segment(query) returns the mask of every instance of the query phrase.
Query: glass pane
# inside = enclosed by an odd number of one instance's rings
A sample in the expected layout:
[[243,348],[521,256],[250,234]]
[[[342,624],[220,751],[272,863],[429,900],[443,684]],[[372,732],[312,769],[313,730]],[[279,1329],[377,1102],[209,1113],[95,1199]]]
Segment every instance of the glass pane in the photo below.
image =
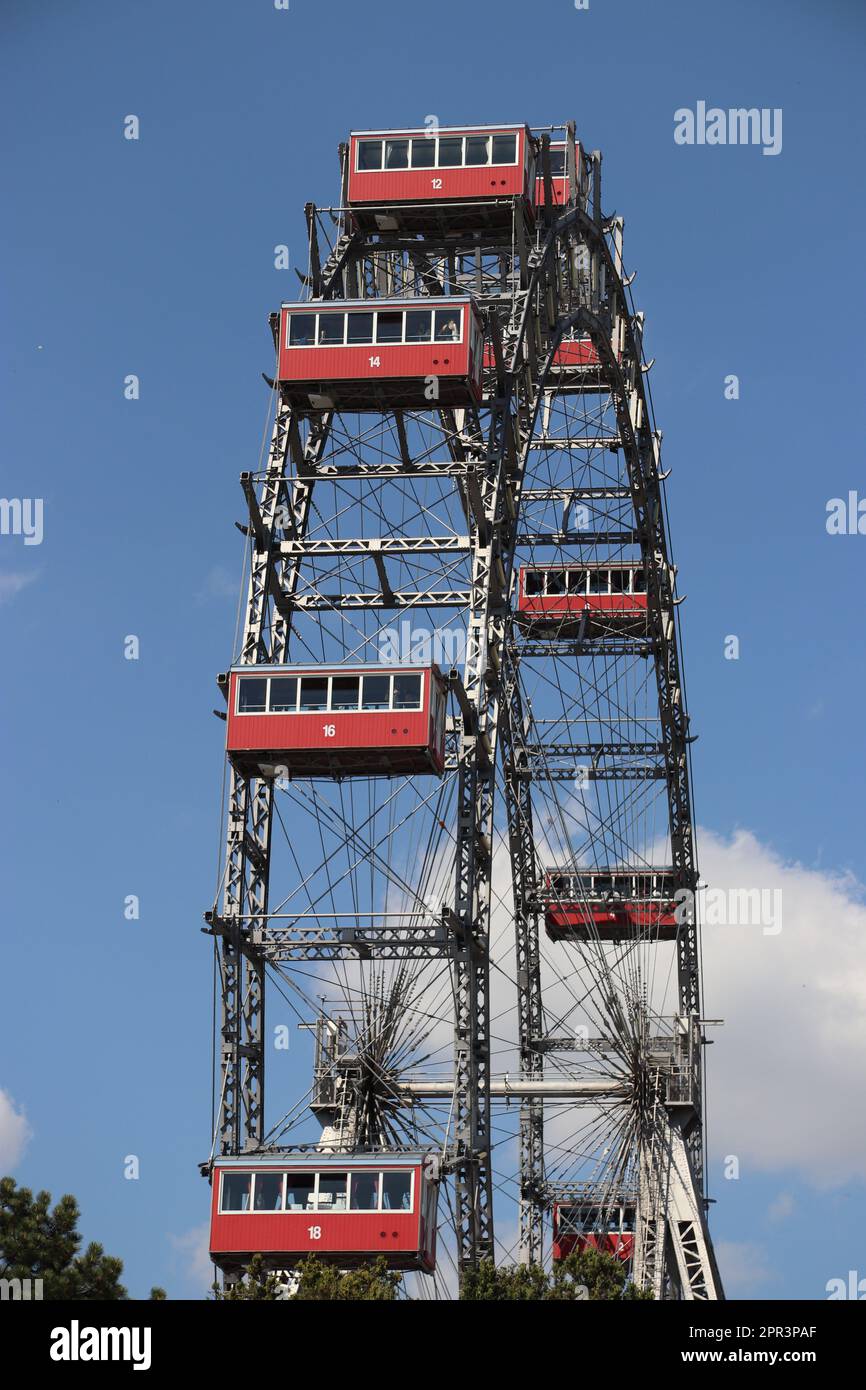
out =
[[411,143],[411,160],[413,168],[426,168],[433,167],[435,163],[436,143],[435,138],[425,138],[413,139]]
[[374,1171],[370,1173],[354,1172],[351,1176],[351,1210],[378,1210],[379,1173]]
[[430,342],[432,333],[432,312],[428,310],[407,311],[406,318],[406,342]]
[[359,706],[360,678],[356,676],[352,677],[334,676],[332,680],[332,687],[331,706],[332,710],[357,710]]
[[628,592],[629,577],[629,571],[625,570],[611,570],[611,592],[615,594],[622,594]]
[[363,170],[377,170],[382,168],[382,142],[378,140],[360,140],[358,144],[358,169]]
[[346,1210],[348,1177],[347,1173],[320,1172],[317,1203],[317,1210]]
[[633,592],[638,593],[646,593],[646,578],[645,574],[641,569],[634,572]]
[[409,143],[408,139],[398,139],[385,141],[385,169],[403,169],[408,167],[408,159]]
[[238,683],[239,690],[238,703],[238,709],[240,713],[265,713],[266,706],[267,680],[262,678],[245,678],[240,679]]
[[435,310],[435,337],[437,341],[459,341],[461,334],[461,320],[462,310],[453,308]]
[[295,712],[297,705],[297,680],[293,677],[278,677],[270,679],[270,687],[269,708],[271,712]]
[[580,570],[569,570],[567,577],[568,594],[582,594],[586,592],[586,571]]
[[305,314],[292,314],[290,318],[290,331],[289,342],[291,346],[305,346],[314,344],[315,322],[316,315],[312,313]]
[[595,570],[590,572],[590,594],[607,594],[608,590],[608,572],[605,570]]
[[419,709],[421,705],[421,674],[397,674],[394,678],[394,694],[393,709]]
[[550,153],[550,163],[551,175],[554,177],[562,177],[565,173],[565,150],[551,148]]
[[308,711],[323,710],[327,708],[328,683],[327,678],[313,677],[302,677],[300,684],[300,711]]
[[329,344],[343,344],[344,338],[345,314],[335,312],[319,314],[318,341],[320,345]]
[[289,1172],[286,1176],[286,1211],[305,1211],[313,1206],[314,1180],[314,1173],[297,1173]]
[[362,698],[362,708],[367,709],[390,709],[390,689],[391,679],[389,675],[376,675],[363,677]]
[[347,339],[348,343],[365,344],[373,343],[373,325],[374,317],[372,312],[361,311],[363,312],[352,312],[347,315],[348,323],[348,334]]
[[487,165],[489,156],[489,138],[485,136],[467,136],[466,142],[465,165],[470,166]]
[[566,579],[564,571],[547,571],[547,595],[564,595],[566,591]]
[[513,164],[516,160],[517,138],[516,134],[512,133],[493,135],[492,164]]
[[271,1211],[280,1210],[282,1205],[282,1173],[257,1173],[255,1177],[254,1192],[254,1209],[258,1211]]
[[377,344],[401,342],[403,331],[403,310],[395,311],[379,311],[377,316],[376,339]]
[[251,1173],[224,1172],[222,1176],[221,1207],[222,1211],[249,1211],[251,1181]]
[[440,137],[438,144],[438,166],[462,166],[462,137]]
[[543,594],[543,573],[536,571],[528,571],[525,576],[525,593],[529,596],[537,596]]
[[382,1204],[384,1209],[407,1211],[411,1209],[411,1174],[407,1172],[394,1173],[386,1171],[383,1175],[383,1193]]

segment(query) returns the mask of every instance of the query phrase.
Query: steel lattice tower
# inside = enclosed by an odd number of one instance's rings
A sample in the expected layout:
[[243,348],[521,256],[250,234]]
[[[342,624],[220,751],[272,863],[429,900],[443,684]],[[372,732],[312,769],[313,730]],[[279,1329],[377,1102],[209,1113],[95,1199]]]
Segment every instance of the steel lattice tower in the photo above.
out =
[[[681,667],[676,570],[670,557],[660,445],[648,389],[642,315],[634,311],[622,263],[623,220],[602,214],[600,153],[585,154],[570,123],[533,132],[544,198],[533,219],[517,199],[458,228],[433,204],[418,227],[395,215],[359,221],[347,206],[347,147],[341,146],[342,192],[338,208],[306,207],[309,303],[471,295],[485,322],[484,394],[478,405],[341,412],[326,402],[300,409],[273,375],[271,441],[263,468],[242,474],[250,573],[238,665],[375,663],[395,641],[405,658],[431,652],[446,672],[450,699],[445,777],[257,778],[229,768],[227,835],[219,898],[205,918],[215,943],[221,1020],[215,1155],[280,1152],[311,1108],[333,1149],[429,1147],[442,1154],[442,1235],[459,1271],[509,1253],[534,1264],[547,1260],[547,1218],[557,1202],[578,1201],[600,1221],[626,1196],[635,1209],[633,1277],[660,1297],[722,1297],[705,1218],[703,1163],[703,1041],[689,725]],[[646,927],[612,947],[592,925],[572,940],[547,940],[553,865],[579,872],[616,865],[644,874],[663,864],[684,906],[671,947]],[[593,574],[639,565],[647,590],[640,627],[548,625],[543,631],[521,621],[517,596],[520,567]],[[316,1048],[311,1092],[265,1111],[266,993],[271,983],[310,1029]],[[494,1188],[517,1210],[517,1247],[503,1251],[494,1244]],[[572,197],[555,202],[550,136],[570,161]],[[580,366],[564,365],[562,344],[585,344]]]

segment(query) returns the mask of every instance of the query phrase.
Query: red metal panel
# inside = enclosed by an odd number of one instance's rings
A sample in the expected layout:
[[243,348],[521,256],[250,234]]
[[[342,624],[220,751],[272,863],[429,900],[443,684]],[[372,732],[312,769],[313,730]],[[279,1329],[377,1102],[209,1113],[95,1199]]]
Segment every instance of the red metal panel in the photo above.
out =
[[634,1236],[630,1233],[611,1232],[579,1235],[573,1234],[555,1235],[552,1247],[552,1257],[555,1262],[561,1260],[574,1251],[581,1253],[588,1249],[596,1249],[619,1258],[625,1263],[629,1262],[633,1256]]
[[215,1213],[213,1217],[210,1248],[215,1253],[276,1253],[288,1255],[362,1253],[378,1254],[417,1252],[422,1250],[420,1213],[391,1211],[372,1213],[310,1211],[302,1213]]
[[[553,204],[557,206],[564,206],[568,203],[570,194],[569,187],[569,180],[567,176],[558,176],[551,179],[553,195]],[[536,178],[536,190],[535,194],[536,206],[545,206],[545,192],[543,175]]]
[[553,618],[571,615],[578,617],[585,611],[613,619],[619,616],[639,617],[647,612],[647,597],[646,593],[630,594],[590,595],[581,594],[549,595],[525,595],[522,584],[518,599],[518,611],[530,615]]
[[586,337],[578,339],[569,339],[561,342],[555,354],[554,359],[555,364],[561,366],[584,366],[599,365],[599,355],[590,338]]
[[622,932],[627,939],[637,930],[659,934],[662,939],[674,939],[677,932],[676,903],[618,904],[614,909],[589,903],[564,903],[560,901],[549,901],[545,906],[545,925],[550,936],[567,936],[575,931],[583,937],[594,927],[601,939],[618,940]]
[[[580,367],[597,366],[599,362],[599,355],[590,338],[571,339],[561,342],[554,354],[553,365],[563,367]],[[484,368],[492,368],[495,364],[492,346],[485,345],[484,354]]]
[[279,372],[281,381],[310,381],[319,382],[344,380],[422,378],[430,376],[471,377],[468,341],[412,344],[287,348],[285,344],[285,321],[288,311],[284,309],[282,315]]

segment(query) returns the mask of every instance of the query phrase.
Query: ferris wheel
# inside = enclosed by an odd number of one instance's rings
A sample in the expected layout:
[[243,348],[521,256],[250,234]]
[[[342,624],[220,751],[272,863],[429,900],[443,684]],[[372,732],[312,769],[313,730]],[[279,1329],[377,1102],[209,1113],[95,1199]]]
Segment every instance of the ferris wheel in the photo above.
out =
[[[224,859],[207,929],[214,937],[217,1032],[211,1255],[230,1280],[258,1253],[272,1270],[291,1270],[309,1253],[347,1269],[382,1255],[417,1297],[455,1297],[461,1275],[483,1260],[545,1264],[589,1247],[613,1253],[655,1297],[709,1299],[723,1297],[705,1218],[702,1015],[688,716],[681,670],[676,572],[669,555],[659,435],[654,426],[641,328],[622,269],[622,220],[601,213],[601,155],[584,151],[572,125],[531,130],[524,125],[354,133],[342,147],[339,207],[308,207],[307,297],[272,315],[271,436],[258,469],[242,474],[249,562],[236,651],[219,681],[226,703],[227,780]],[[294,1022],[290,1068],[276,1053],[270,1019]]]

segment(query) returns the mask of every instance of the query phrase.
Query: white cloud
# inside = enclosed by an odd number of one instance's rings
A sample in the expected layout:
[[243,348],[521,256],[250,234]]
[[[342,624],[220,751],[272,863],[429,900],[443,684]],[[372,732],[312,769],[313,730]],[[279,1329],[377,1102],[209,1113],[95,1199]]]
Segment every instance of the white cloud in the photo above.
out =
[[769,1220],[773,1222],[778,1222],[786,1220],[792,1215],[796,1208],[796,1203],[792,1194],[788,1192],[782,1192],[770,1205],[767,1215]]
[[725,1019],[725,1027],[710,1031],[716,1042],[709,1052],[708,1108],[710,1144],[716,1175],[723,1155],[737,1154],[742,1178],[752,1169],[793,1171],[817,1187],[827,1188],[866,1174],[866,1108],[859,1104],[866,1039],[866,916],[862,886],[850,875],[833,874],[786,862],[747,831],[738,831],[729,841],[703,831],[700,838],[702,875],[713,888],[779,888],[782,894],[782,929],[777,935],[765,934],[760,926],[721,926],[704,928],[705,1014]]
[[0,1090],[0,1171],[9,1174],[19,1163],[32,1136],[32,1131],[23,1111],[17,1109],[14,1100],[7,1092]]
[[226,569],[220,566],[214,566],[208,571],[201,586],[196,594],[195,602],[199,604],[216,599],[230,598],[237,599],[238,593],[238,580],[232,577]]
[[38,578],[38,571],[29,571],[25,572],[10,572],[0,573],[0,604],[11,601],[20,591]]
[[721,1241],[715,1244],[715,1251],[726,1295],[735,1298],[747,1296],[773,1281],[776,1276],[768,1260],[767,1252],[763,1247],[753,1243]]
[[209,1253],[209,1223],[205,1222],[181,1235],[169,1235],[169,1241],[181,1264],[183,1276],[190,1286],[203,1294],[210,1290],[214,1281],[214,1272]]

